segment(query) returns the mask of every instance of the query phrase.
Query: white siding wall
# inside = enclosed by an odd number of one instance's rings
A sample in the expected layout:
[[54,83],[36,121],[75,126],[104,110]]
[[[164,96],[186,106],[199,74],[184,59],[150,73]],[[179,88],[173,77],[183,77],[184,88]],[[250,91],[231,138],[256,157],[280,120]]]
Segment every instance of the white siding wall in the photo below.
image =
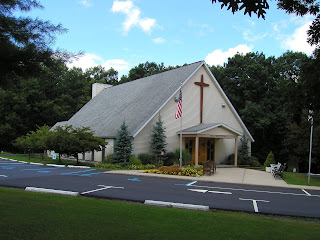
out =
[[[92,152],[86,152],[85,155],[85,160],[90,161],[102,162],[103,157],[102,155],[102,151],[94,151],[94,161],[92,158]],[[105,139],[105,140],[107,144],[105,147],[105,153],[104,157],[105,157],[109,154],[113,153],[114,141],[114,139]],[[79,153],[78,155],[80,160],[83,160],[83,153]]]
[[[187,82],[182,88],[182,103],[183,107],[182,111],[183,119],[183,129],[196,125],[200,123],[200,87],[193,83],[201,81],[201,74],[204,74],[204,82],[210,84],[210,86],[204,88],[203,113],[203,123],[223,123],[236,130],[241,133],[245,132],[240,123],[236,118],[226,100],[222,96],[211,77],[206,71],[204,67],[201,67]],[[179,136],[177,133],[180,129],[180,120],[175,120],[175,113],[177,104],[173,98],[178,96],[179,92],[178,92],[159,112],[166,128],[167,142],[168,143],[167,150],[171,151],[179,147]],[[145,153],[149,152],[149,147],[150,135],[152,127],[158,118],[157,114],[134,139],[134,154]],[[234,148],[235,144],[234,139],[216,139],[216,161],[219,163],[225,160],[225,159],[229,154],[234,153]],[[222,103],[226,104],[225,108],[222,108]]]

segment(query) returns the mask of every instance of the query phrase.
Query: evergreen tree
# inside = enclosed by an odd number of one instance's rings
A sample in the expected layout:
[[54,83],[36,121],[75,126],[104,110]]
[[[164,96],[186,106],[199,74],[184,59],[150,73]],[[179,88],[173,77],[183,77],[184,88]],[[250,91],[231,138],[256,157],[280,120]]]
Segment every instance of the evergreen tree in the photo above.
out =
[[129,133],[125,122],[124,120],[117,134],[114,146],[114,151],[113,160],[116,162],[122,162],[126,163],[129,162],[129,159],[132,152],[132,145],[131,138],[129,135]]
[[167,146],[166,139],[165,129],[163,125],[163,122],[160,115],[157,121],[153,127],[152,130],[150,145],[150,150],[157,160],[160,160],[162,151],[165,150],[166,146]]
[[248,137],[247,139],[246,134],[243,134],[240,140],[240,146],[238,152],[239,150],[239,164],[241,164],[246,165],[251,164],[251,159],[250,155],[251,155],[249,150],[248,141]]

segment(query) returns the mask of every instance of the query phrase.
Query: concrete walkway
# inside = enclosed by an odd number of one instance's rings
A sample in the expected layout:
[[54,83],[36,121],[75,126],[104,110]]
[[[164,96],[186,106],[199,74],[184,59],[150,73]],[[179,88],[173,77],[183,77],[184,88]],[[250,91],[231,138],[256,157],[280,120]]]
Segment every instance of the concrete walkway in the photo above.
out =
[[283,180],[279,178],[275,179],[272,174],[264,171],[233,167],[235,168],[217,168],[216,173],[210,176],[193,177],[161,174],[145,173],[144,174],[144,170],[122,170],[110,171],[104,172],[110,174],[125,174],[137,176],[157,177],[164,178],[182,179],[194,181],[221,182],[227,183],[242,184],[263,186],[293,188],[313,190],[320,190],[320,187],[312,186],[292,185],[288,184]]

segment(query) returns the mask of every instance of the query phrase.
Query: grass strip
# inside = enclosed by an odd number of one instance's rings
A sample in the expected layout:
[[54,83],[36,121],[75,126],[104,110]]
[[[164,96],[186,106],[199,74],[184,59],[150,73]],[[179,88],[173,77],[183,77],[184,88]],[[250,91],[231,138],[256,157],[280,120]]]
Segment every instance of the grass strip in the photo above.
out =
[[[0,157],[8,158],[21,161],[31,162],[47,164],[53,164],[72,165],[77,165],[77,163],[76,161],[61,159],[61,162],[59,163],[58,159],[55,160],[49,157],[44,157],[42,160],[42,157],[38,155],[31,155],[30,160],[29,159],[29,155],[25,154],[18,154],[2,153],[4,154],[0,154]],[[94,167],[94,164],[92,163],[80,162],[79,165],[89,166]]]
[[206,212],[167,208],[161,208],[121,202],[86,198],[34,193],[10,189],[0,188],[0,239],[47,239],[136,239],[266,239],[313,239],[320,234],[320,224],[318,219],[283,218],[253,214],[233,212],[215,211]]
[[283,178],[286,183],[296,185],[301,185],[320,186],[320,177],[312,176],[310,178],[310,184],[308,184],[308,177],[306,174],[294,173],[284,172],[283,174]]

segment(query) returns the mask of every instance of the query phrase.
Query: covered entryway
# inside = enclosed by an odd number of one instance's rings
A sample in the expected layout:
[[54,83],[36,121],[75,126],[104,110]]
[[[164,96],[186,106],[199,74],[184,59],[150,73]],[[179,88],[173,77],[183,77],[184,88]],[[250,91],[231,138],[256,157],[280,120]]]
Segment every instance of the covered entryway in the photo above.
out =
[[217,155],[221,156],[221,151],[227,151],[226,148],[221,147],[221,145],[217,144],[219,140],[230,139],[234,139],[233,145],[234,149],[232,153],[236,154],[235,155],[234,165],[237,166],[237,164],[238,137],[242,134],[224,124],[219,123],[207,124],[202,124],[201,124],[185,129],[182,132],[184,146],[187,151],[192,154],[192,158],[193,164],[197,165],[209,161],[216,163],[216,157]]

